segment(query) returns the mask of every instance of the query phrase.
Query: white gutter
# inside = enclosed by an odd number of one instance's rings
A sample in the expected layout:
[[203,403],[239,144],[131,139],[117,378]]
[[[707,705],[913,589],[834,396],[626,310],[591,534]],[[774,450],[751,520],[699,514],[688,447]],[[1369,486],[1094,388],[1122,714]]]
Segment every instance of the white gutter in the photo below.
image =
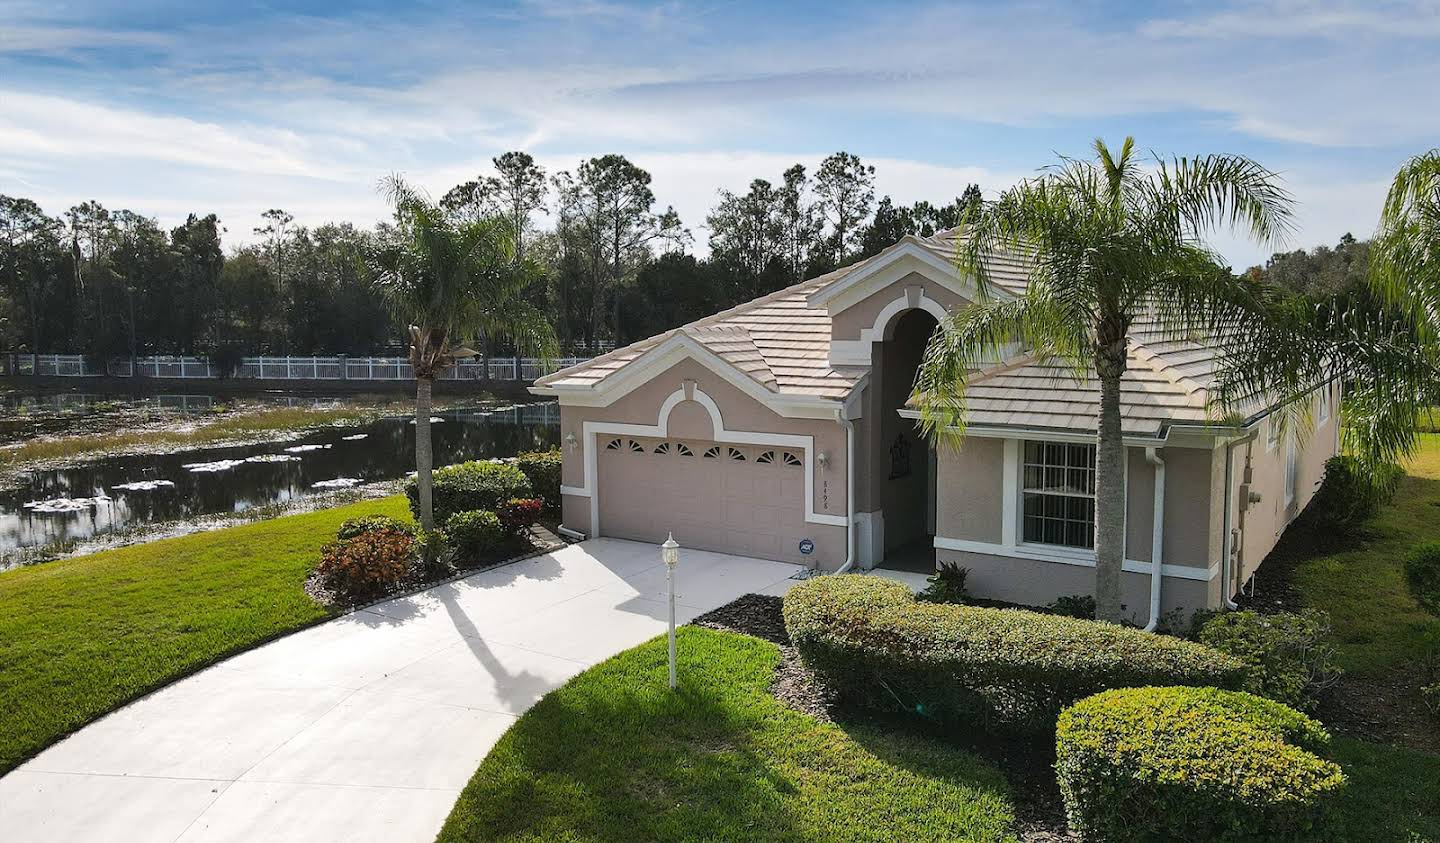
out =
[[1220,577],[1222,581],[1222,602],[1226,609],[1235,610],[1241,608],[1233,601],[1230,587],[1233,552],[1233,514],[1235,493],[1233,487],[1233,454],[1235,446],[1252,440],[1258,432],[1257,428],[1244,435],[1235,437],[1225,444],[1225,468],[1222,552],[1221,569]]
[[1150,605],[1149,620],[1143,631],[1154,632],[1159,625],[1163,574],[1164,505],[1165,493],[1165,463],[1155,447],[1146,447],[1145,454],[1147,461],[1155,466],[1152,529]]
[[854,490],[855,471],[854,466],[854,424],[846,415],[843,407],[835,410],[836,421],[846,430],[846,460],[847,478],[846,495],[847,505],[846,526],[847,534],[846,538],[847,556],[846,561],[833,573],[843,574],[853,567],[856,558],[854,537],[856,504]]

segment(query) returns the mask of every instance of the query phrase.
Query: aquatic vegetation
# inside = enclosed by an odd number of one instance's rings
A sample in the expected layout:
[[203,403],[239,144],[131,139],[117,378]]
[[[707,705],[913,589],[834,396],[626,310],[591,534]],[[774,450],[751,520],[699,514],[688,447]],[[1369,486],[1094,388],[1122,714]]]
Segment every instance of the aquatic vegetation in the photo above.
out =
[[194,473],[213,473],[227,471],[245,463],[245,459],[224,459],[208,462],[188,463],[181,466]]
[[133,491],[151,491],[156,489],[174,487],[175,483],[169,480],[160,479],[154,480],[136,481],[112,485],[112,490]]
[[69,513],[83,511],[112,500],[107,495],[101,493],[95,496],[75,498],[63,497],[32,501],[22,504],[23,508],[34,513],[51,514]]
[[299,461],[299,457],[288,454],[261,454],[248,457],[243,460],[248,463],[282,463]]
[[337,488],[351,488],[365,481],[357,478],[340,477],[327,480],[319,481],[312,484],[312,488],[330,489]]
[[329,449],[334,446],[328,443],[326,444],[305,444],[288,447],[283,450],[289,453],[303,453],[312,451]]
[[347,435],[340,438],[344,441],[357,441],[366,439],[369,435],[365,433],[356,433],[358,434]]

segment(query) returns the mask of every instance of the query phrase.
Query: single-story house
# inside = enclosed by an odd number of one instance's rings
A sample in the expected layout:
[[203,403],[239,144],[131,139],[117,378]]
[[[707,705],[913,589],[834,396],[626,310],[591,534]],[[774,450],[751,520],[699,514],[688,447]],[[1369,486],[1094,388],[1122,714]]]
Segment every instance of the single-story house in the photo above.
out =
[[[543,377],[532,391],[557,398],[561,407],[563,525],[573,533],[659,542],[672,532],[681,545],[803,564],[828,572],[880,566],[932,571],[940,561],[969,568],[968,589],[975,595],[1040,606],[1064,595],[1094,593],[1094,472],[1098,382],[1077,382],[1070,371],[1019,351],[975,372],[967,386],[968,424],[961,447],[935,446],[919,434],[908,401],[924,347],[941,317],[976,300],[977,290],[954,266],[955,232],[909,237],[871,258]],[[1253,575],[1282,532],[1309,501],[1338,445],[1338,386],[1318,390],[1313,429],[1303,438],[1292,435],[1266,407],[1221,424],[1206,406],[1217,355],[1201,341],[1176,341],[1143,324],[1133,328],[1121,408],[1127,455],[1125,605],[1133,619],[1225,605]],[[1022,295],[1029,270],[1023,259],[996,257],[989,266],[994,296]]]

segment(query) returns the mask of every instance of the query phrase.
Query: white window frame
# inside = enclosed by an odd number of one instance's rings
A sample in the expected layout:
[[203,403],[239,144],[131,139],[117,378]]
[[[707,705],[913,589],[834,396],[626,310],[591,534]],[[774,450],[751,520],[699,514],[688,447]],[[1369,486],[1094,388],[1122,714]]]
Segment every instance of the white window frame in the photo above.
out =
[[[1094,461],[1098,456],[1098,447],[1093,443],[1030,439],[1018,440],[1017,479],[1017,497],[1015,511],[1015,533],[1019,544],[1028,547],[1044,548],[1055,552],[1093,556],[1095,552],[1094,541],[1098,526],[1091,523],[1091,533],[1092,543],[1088,546],[1081,545],[1059,544],[1025,539],[1025,524],[1024,497],[1027,492],[1024,480],[1025,469],[1027,463],[1025,457],[1026,446],[1033,443],[1040,446],[1057,445],[1065,447],[1085,447],[1090,449],[1093,455],[1091,473],[1098,472],[1098,467]],[[1088,498],[1093,502],[1097,500],[1093,490],[1090,494],[1078,493],[1033,491],[1032,494],[1048,494],[1070,497]]]
[[1328,382],[1319,389],[1318,406],[1318,423],[1323,424],[1329,421],[1331,414],[1331,393],[1332,385]]
[[1295,499],[1298,475],[1298,449],[1293,439],[1287,445],[1284,472],[1284,498],[1287,509],[1293,504]]

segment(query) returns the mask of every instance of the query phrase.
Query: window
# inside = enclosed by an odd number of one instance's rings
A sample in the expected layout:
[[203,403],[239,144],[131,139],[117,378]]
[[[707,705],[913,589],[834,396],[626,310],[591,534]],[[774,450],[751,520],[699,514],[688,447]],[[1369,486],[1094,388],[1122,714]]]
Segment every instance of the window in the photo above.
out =
[[727,455],[730,460],[735,461],[745,461],[746,459],[745,455],[740,451],[732,446],[727,449]]
[[628,447],[630,452],[637,453],[644,453],[645,449],[641,444],[634,440],[629,440]]
[[693,457],[693,452],[685,443],[677,443],[676,448],[676,452],[679,456],[686,457]]
[[1288,508],[1294,501],[1297,481],[1298,457],[1296,445],[1293,440],[1288,445],[1286,455],[1285,478],[1285,503]]
[[1094,547],[1095,519],[1095,445],[1028,441],[1024,445],[1024,456],[1022,474],[1023,542],[1089,549]]
[[713,446],[704,451],[702,458],[718,458],[720,454],[720,450],[719,446]]
[[1331,413],[1331,391],[1332,385],[1328,383],[1320,387],[1318,402],[1318,421],[1322,424],[1328,421]]
[[619,439],[612,439],[606,446],[606,450],[620,450],[623,442]]
[[774,464],[776,455],[774,451],[765,451],[758,456],[755,461],[758,464]]
[[669,442],[663,442],[656,446],[653,453],[660,455],[665,455],[671,453],[671,446]]
[[783,452],[783,462],[785,466],[794,467],[800,467],[802,463],[801,459],[794,453],[786,451],[787,452]]

